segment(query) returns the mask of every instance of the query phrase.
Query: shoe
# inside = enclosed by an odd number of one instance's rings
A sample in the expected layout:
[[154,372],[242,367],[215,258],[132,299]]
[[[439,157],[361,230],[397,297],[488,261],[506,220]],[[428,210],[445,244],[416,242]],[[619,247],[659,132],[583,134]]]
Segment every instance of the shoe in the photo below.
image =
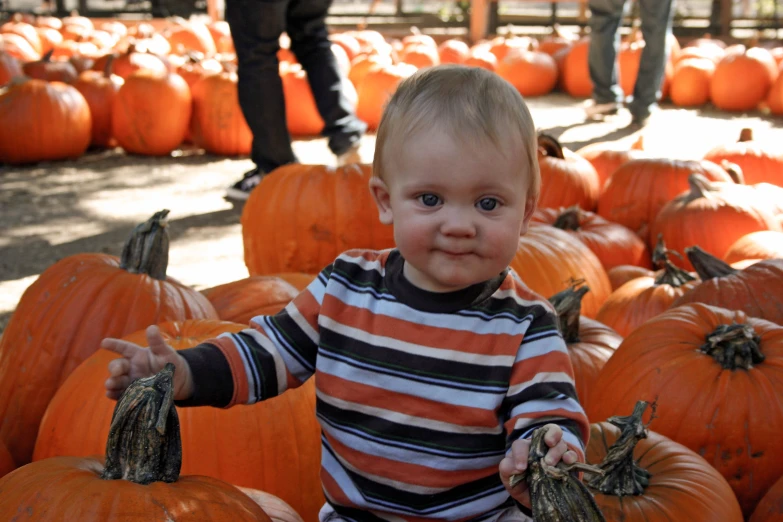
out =
[[602,103],[601,104],[593,102],[585,106],[585,112],[587,120],[602,120],[604,117],[618,114],[619,110],[622,108],[622,104],[618,102]]
[[649,122],[651,116],[649,113],[645,115],[632,115],[632,119],[630,125],[633,127],[642,128],[646,126]]
[[336,155],[338,167],[343,167],[347,165],[352,164],[361,163],[362,159],[359,153],[360,147],[360,141],[357,141],[352,144],[348,150],[340,154]]
[[256,168],[244,174],[243,178],[227,189],[226,199],[238,201],[245,201],[249,198],[250,193],[261,181],[266,174],[258,168]]

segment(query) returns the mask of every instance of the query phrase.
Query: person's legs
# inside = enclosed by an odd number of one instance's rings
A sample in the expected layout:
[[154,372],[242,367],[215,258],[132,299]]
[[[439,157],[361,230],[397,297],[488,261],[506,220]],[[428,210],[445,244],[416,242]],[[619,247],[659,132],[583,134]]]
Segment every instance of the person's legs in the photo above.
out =
[[232,34],[238,61],[238,93],[240,106],[253,135],[251,158],[260,170],[265,173],[283,165],[297,161],[292,149],[290,137],[287,129],[284,97],[277,56],[280,35],[285,31],[288,0],[226,0],[225,16]]
[[666,35],[671,31],[672,13],[672,0],[639,0],[641,27],[645,45],[641,56],[639,69],[632,100],[628,106],[635,121],[641,123],[648,117],[659,96],[670,48]]
[[600,113],[600,109],[605,108],[607,113],[616,113],[623,100],[623,92],[618,82],[618,71],[616,61],[617,50],[619,46],[620,36],[618,31],[621,21],[625,0],[589,0],[591,14],[589,25],[591,29],[588,59],[590,77],[593,84],[593,99],[596,112]]
[[325,19],[332,0],[291,0],[287,21],[287,32],[291,42],[291,49],[306,72],[318,110],[325,123],[322,135],[328,138],[328,145],[332,152],[338,156],[347,152],[359,141],[367,126],[355,116],[355,107],[346,94],[346,85],[349,81],[339,68],[329,40]]

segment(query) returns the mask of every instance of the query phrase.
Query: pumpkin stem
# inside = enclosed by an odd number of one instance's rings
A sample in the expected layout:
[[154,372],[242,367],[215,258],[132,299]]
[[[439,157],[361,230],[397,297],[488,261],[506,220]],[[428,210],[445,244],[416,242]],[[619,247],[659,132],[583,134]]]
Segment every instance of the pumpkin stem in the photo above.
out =
[[752,141],[754,138],[753,134],[753,130],[750,128],[743,128],[741,131],[740,136],[738,142],[743,142]]
[[719,363],[724,370],[733,370],[741,369],[748,370],[765,360],[765,356],[760,349],[761,339],[750,324],[720,324],[706,339],[706,343],[699,348],[702,352],[712,357]]
[[735,184],[745,185],[744,174],[740,166],[725,159],[721,161],[721,166],[729,175],[732,179]]
[[659,234],[657,243],[652,255],[652,259],[653,263],[657,269],[663,269],[663,271],[655,280],[655,285],[669,285],[676,288],[696,279],[686,271],[674,265],[669,259],[669,254],[674,254],[682,257],[678,252],[666,249],[661,233]]
[[555,308],[558,318],[559,329],[565,340],[569,344],[580,342],[579,333],[579,329],[582,297],[589,291],[589,286],[580,286],[586,281],[582,280],[572,280],[570,287],[550,297],[549,300]]
[[175,366],[168,362],[161,371],[153,376],[134,380],[119,399],[114,410],[106,448],[106,463],[101,478],[105,480],[124,479],[144,486],[157,481],[177,482],[181,469],[182,453],[179,422],[173,398],[173,378]]
[[[606,495],[611,495],[619,497],[642,495],[649,484],[651,473],[645,469],[640,467],[634,458],[633,453],[637,443],[641,440],[647,438],[647,427],[649,423],[643,424],[642,417],[649,404],[645,401],[638,401],[635,406],[633,412],[630,416],[611,416],[607,421],[621,430],[620,436],[608,450],[606,457],[597,467],[603,471],[604,475],[594,474],[586,474],[585,481],[589,487],[597,490]],[[655,404],[653,404],[650,422],[655,418]]]
[[562,230],[569,230],[574,231],[579,230],[580,226],[581,209],[576,204],[564,210],[557,218],[553,224],[553,226]]
[[111,53],[108,57],[105,64],[103,72],[105,78],[111,78],[113,67],[113,63],[117,56],[115,53]]
[[564,159],[564,154],[562,146],[557,139],[550,135],[542,133],[538,135],[538,148],[544,155],[561,159]]
[[727,276],[738,272],[739,271],[722,260],[710,254],[697,246],[693,246],[685,249],[686,255],[693,266],[696,272],[703,281],[714,278]]
[[56,49],[52,48],[44,54],[42,58],[41,57],[41,62],[45,62],[47,63],[51,62],[51,59],[53,55],[53,51]]
[[155,213],[149,220],[136,226],[124,246],[120,261],[120,268],[132,273],[142,273],[159,280],[165,280],[168,262],[169,242],[166,217],[169,212],[168,208]]

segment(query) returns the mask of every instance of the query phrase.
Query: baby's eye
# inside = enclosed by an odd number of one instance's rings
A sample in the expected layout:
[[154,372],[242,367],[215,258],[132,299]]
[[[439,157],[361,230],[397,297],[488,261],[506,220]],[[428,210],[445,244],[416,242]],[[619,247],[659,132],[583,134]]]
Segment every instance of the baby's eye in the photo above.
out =
[[489,197],[479,200],[478,204],[481,209],[485,211],[491,211],[496,208],[498,204],[498,200],[494,198]]
[[422,194],[418,198],[425,206],[432,207],[436,206],[440,202],[440,198],[433,194]]

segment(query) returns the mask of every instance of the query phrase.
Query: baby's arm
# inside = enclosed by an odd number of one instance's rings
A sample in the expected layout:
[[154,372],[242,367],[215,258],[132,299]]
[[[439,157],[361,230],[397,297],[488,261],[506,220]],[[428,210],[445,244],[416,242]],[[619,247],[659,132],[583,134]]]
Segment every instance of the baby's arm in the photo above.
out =
[[521,344],[514,364],[505,403],[507,414],[505,425],[508,438],[509,450],[500,465],[501,479],[511,495],[520,503],[529,507],[529,498],[524,481],[512,488],[508,485],[510,476],[523,472],[527,464],[529,441],[534,429],[550,424],[545,440],[550,448],[546,458],[548,464],[554,465],[561,460],[568,464],[584,460],[584,443],[589,433],[589,422],[577,399],[572,368],[566,345],[557,328],[554,312],[542,306],[541,311],[529,327]]

